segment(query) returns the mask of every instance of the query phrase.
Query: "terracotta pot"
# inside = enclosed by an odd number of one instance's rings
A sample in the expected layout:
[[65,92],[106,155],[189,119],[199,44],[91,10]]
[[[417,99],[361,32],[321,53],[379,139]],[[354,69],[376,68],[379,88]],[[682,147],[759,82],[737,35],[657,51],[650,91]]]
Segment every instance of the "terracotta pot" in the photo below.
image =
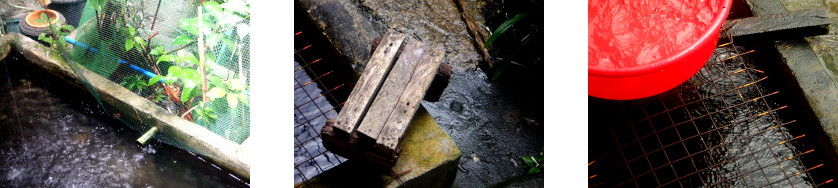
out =
[[46,32],[48,30],[49,24],[45,23],[39,23],[34,20],[40,19],[41,13],[46,13],[50,19],[52,24],[60,23],[65,24],[66,20],[62,14],[56,11],[48,9],[44,9],[40,10],[37,10],[30,13],[20,22],[18,26],[21,33],[37,41],[37,37],[42,33]]

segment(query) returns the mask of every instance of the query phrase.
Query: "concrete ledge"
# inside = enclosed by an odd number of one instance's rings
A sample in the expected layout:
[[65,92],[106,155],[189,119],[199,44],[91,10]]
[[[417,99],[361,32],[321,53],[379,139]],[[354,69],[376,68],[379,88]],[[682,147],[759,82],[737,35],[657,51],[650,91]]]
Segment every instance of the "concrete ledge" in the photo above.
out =
[[120,120],[139,126],[143,129],[138,131],[144,131],[151,127],[156,126],[160,130],[157,138],[180,144],[185,147],[214,161],[222,167],[243,179],[249,180],[249,163],[240,145],[224,138],[203,127],[168,113],[162,108],[148,100],[133,93],[121,86],[83,67],[79,66],[78,72],[74,72],[68,64],[59,56],[57,52],[29,38],[18,33],[11,33],[0,37],[0,59],[5,58],[12,49],[21,54],[30,62],[77,87],[88,90],[79,80],[77,75],[83,75],[91,85],[97,91],[101,101],[111,113],[120,113]]
[[392,170],[399,173],[409,170],[411,171],[402,175],[398,180],[394,180],[389,176],[381,174],[373,170],[366,164],[350,160],[306,182],[296,184],[295,187],[450,187],[456,178],[457,168],[461,155],[460,151],[453,141],[437,124],[428,112],[422,107],[414,116],[400,146],[402,149],[401,156]]

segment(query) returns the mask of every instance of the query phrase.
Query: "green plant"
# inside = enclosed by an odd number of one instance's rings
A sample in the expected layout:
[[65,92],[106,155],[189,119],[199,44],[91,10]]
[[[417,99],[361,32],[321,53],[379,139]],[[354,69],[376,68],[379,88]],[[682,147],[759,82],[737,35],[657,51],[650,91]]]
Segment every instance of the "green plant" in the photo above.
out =
[[136,75],[132,75],[124,77],[123,76],[123,81],[119,84],[131,91],[138,93],[142,93],[143,90],[149,87],[147,83],[144,78],[146,76],[138,74],[134,74]]
[[[493,42],[510,29],[517,23],[522,23],[526,22],[531,23],[527,29],[529,32],[520,39],[516,48],[509,56],[504,58],[501,62],[499,62],[493,70],[491,78],[495,80],[503,74],[504,70],[508,68],[510,64],[516,64],[520,66],[526,66],[512,62],[513,58],[523,49],[531,47],[532,41],[536,40],[543,35],[543,21],[539,22],[539,19],[531,19],[534,18],[543,18],[543,8],[542,3],[531,0],[529,2],[535,5],[526,12],[519,13],[501,24],[492,34],[487,40],[482,48],[488,48]],[[537,64],[541,62],[541,57],[536,57],[532,64]]]
[[[43,33],[39,34],[38,39],[39,40],[46,42],[54,49],[59,49],[59,47],[65,49],[70,46],[63,36],[69,35],[75,28],[70,25],[64,25],[59,22],[55,24],[49,24],[48,30]],[[35,20],[35,22],[40,23],[49,23],[53,22],[49,18],[45,13],[41,13],[40,18]]]
[[[166,76],[149,80],[153,81],[165,78],[166,84],[180,83],[182,85],[181,96],[182,102],[195,110],[196,116],[195,121],[201,120],[207,122],[214,122],[217,118],[217,113],[237,108],[240,104],[249,105],[247,101],[247,89],[246,84],[238,78],[223,80],[219,76],[210,74],[202,75],[200,70],[200,60],[195,56],[200,52],[185,52],[179,49],[177,54],[167,54],[165,48],[158,46],[151,50],[149,54],[159,56],[156,62],[172,62],[176,64],[168,68],[168,72]],[[249,33],[249,6],[246,1],[233,0],[222,3],[214,1],[205,1],[200,8],[207,13],[203,15],[180,20],[180,25],[184,32],[173,40],[171,44],[189,46],[198,41],[199,36],[204,39],[207,50],[215,52],[206,54],[205,61],[209,64],[230,64],[236,54],[242,56],[241,49],[237,49],[236,45]],[[207,89],[205,94],[201,93],[202,77],[206,77]],[[196,103],[191,102],[200,96],[206,96],[206,99],[202,98]],[[212,66],[206,66],[206,72],[212,72]],[[219,106],[227,108],[218,109]]]
[[98,16],[100,12],[103,12],[103,8],[105,7],[108,0],[88,0],[89,4],[90,3],[97,15]]
[[533,174],[541,172],[543,169],[544,164],[543,163],[544,158],[543,157],[543,152],[541,152],[539,156],[521,156],[521,158],[529,169],[528,172],[529,174]]
[[[159,102],[165,100],[169,100],[168,96],[167,96],[163,93],[165,88],[159,87],[155,89],[155,93],[154,94],[149,96],[151,101],[155,102]],[[147,84],[150,85],[152,84]]]

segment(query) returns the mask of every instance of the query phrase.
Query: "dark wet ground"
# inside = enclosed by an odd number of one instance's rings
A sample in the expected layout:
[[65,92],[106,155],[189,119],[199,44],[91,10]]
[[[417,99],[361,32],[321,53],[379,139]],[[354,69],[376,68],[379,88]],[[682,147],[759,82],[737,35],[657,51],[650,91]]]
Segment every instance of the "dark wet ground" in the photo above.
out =
[[[454,187],[491,187],[495,186],[506,187],[543,187],[543,173],[531,175],[527,173],[528,169],[520,157],[524,155],[538,155],[544,149],[543,100],[543,89],[531,85],[540,86],[538,81],[528,80],[532,83],[518,82],[517,86],[510,83],[498,82],[489,82],[485,74],[477,69],[463,72],[454,72],[449,85],[438,102],[433,102],[422,101],[423,105],[434,118],[442,129],[452,138],[462,152],[462,157]],[[507,75],[512,77],[521,75]]]
[[247,187],[247,185],[186,151],[154,141],[141,148],[134,143],[141,134],[132,130],[114,118],[106,116],[104,112],[90,95],[85,92],[70,86],[35,67],[15,57],[9,56],[0,65],[0,185],[14,187]]

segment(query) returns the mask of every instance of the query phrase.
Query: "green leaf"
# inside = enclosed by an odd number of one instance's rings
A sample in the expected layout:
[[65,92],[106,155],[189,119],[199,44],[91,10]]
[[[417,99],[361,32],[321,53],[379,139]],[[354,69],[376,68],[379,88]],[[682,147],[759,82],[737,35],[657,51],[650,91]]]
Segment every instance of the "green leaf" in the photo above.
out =
[[62,25],[61,28],[70,32],[76,29],[71,25]]
[[177,38],[176,37],[172,43],[174,45],[183,45],[188,44],[194,41],[195,40],[191,37],[187,35],[179,35]]
[[235,109],[237,107],[238,103],[237,96],[233,94],[229,94],[226,96],[229,107]]
[[135,43],[137,46],[135,47],[139,48],[137,49],[142,48],[142,46],[146,46],[145,40],[144,40],[140,37],[138,36],[134,38]]
[[199,63],[198,59],[193,55],[190,54],[186,56],[181,58],[181,62],[184,62],[189,63],[193,65],[198,65]]
[[184,67],[182,70],[182,72],[181,79],[182,79],[193,82],[194,83],[201,83],[200,76],[196,70],[192,68],[188,67]]
[[534,37],[530,37],[533,35],[526,35],[522,40],[522,42],[516,49],[509,57],[505,59],[494,68],[495,70],[492,77],[492,80],[496,80],[504,71],[511,64],[511,60],[528,44],[531,42]]
[[527,166],[535,166],[535,162],[529,157],[531,156],[521,156],[522,160],[524,161]]
[[155,83],[164,78],[164,76],[158,75],[154,77],[153,77],[148,81],[147,85],[151,85]]
[[249,13],[249,8],[248,8],[246,3],[242,1],[227,1],[227,2],[220,5],[220,7],[226,9],[243,13]]
[[[165,53],[166,51],[165,47],[161,46],[156,46],[148,53],[151,55],[161,55]],[[158,57],[158,62],[160,61]],[[162,58],[162,57],[163,56],[159,57]]]
[[203,6],[209,10],[208,13],[212,14],[213,16],[218,17],[221,12],[222,12],[221,8],[217,2],[213,1],[205,1],[203,4]]
[[165,82],[168,84],[172,84],[176,79],[176,78],[180,77],[182,69],[180,67],[176,66],[170,66],[168,70],[168,74],[165,79]]
[[216,46],[223,36],[219,34],[211,34],[207,36],[206,41],[206,45],[210,47],[210,49],[213,49],[215,45]]
[[45,37],[41,40],[44,41],[50,44],[54,44],[54,40],[52,38],[48,37]]
[[181,19],[180,24],[181,28],[182,28],[188,32],[188,33],[194,35],[192,36],[197,36],[198,34],[198,18],[196,17],[191,18]]
[[185,81],[185,86],[184,84],[183,89],[181,95],[181,99],[184,104],[191,99],[192,95],[192,91],[194,90],[197,85],[193,82],[189,81]]
[[213,75],[208,75],[207,79],[209,83],[210,84],[216,87],[221,87],[227,89],[228,89],[227,85],[217,76]]
[[37,24],[38,23],[45,23],[43,24],[49,23],[48,19],[48,15],[47,17],[46,13],[41,13],[40,15],[40,19],[35,20]]
[[534,174],[540,172],[540,169],[536,168],[537,167],[533,167],[529,169],[528,173],[530,174]]
[[[236,14],[224,14],[224,16],[222,20],[220,20],[218,24],[226,27],[229,24],[234,24],[244,20],[244,17],[240,16]],[[229,11],[224,12],[227,13],[229,13]]]
[[208,91],[207,96],[208,97],[212,100],[222,97],[228,94],[227,93],[223,88],[217,87],[213,87],[215,88],[210,89],[210,91]]
[[486,42],[483,47],[486,48],[498,37],[514,25],[515,23],[524,18],[529,17],[530,13],[528,12],[524,12],[526,13],[521,13],[508,20],[503,23],[497,28]]
[[125,50],[128,51],[129,51],[134,48],[135,44],[134,46],[134,40],[130,39],[126,39],[125,46]]
[[234,79],[230,80],[231,89],[234,90],[244,90],[244,83],[240,81],[242,80],[237,79]]
[[132,36],[136,35],[136,31],[135,28],[131,27],[128,27],[129,34]]
[[242,103],[247,106],[249,106],[249,103],[247,99],[246,95],[239,93],[241,94],[237,94],[236,96],[239,100]]
[[[162,61],[163,62],[169,62],[174,61],[173,56],[171,55],[163,55],[159,57],[156,63],[158,63]],[[175,67],[177,66],[172,66]]]

